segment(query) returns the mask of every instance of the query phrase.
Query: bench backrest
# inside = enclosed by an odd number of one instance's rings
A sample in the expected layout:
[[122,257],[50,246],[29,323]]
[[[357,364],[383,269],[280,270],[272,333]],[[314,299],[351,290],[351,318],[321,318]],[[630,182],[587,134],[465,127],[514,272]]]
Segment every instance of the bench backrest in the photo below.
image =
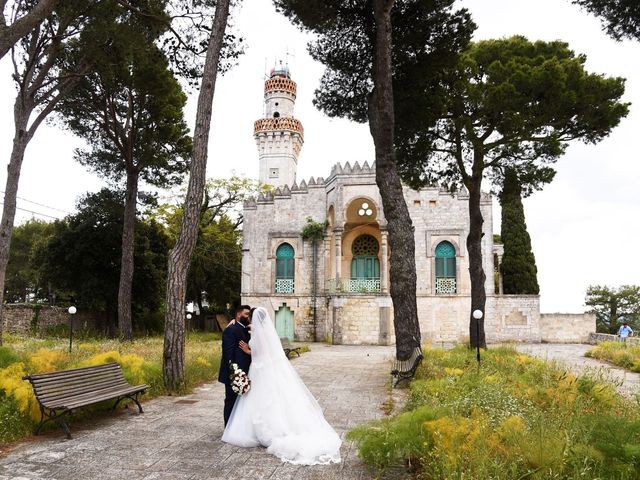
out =
[[101,365],[47,373],[30,375],[24,378],[32,383],[36,397],[45,407],[47,403],[54,402],[62,398],[76,397],[81,395],[90,394],[115,387],[125,387],[129,385],[123,375],[120,365],[116,363],[109,363]]
[[422,359],[423,355],[422,351],[420,347],[415,347],[409,359],[401,361],[402,360],[398,360],[396,364],[397,366],[397,370],[401,372],[407,372],[413,370]]

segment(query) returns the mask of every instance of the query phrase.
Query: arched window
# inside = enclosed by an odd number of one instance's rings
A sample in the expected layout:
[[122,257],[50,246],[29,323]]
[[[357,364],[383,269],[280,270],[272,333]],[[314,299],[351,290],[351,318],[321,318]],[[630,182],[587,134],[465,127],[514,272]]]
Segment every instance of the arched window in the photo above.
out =
[[435,262],[436,294],[456,294],[456,254],[454,246],[449,241],[443,241],[437,245],[435,252]]
[[355,239],[352,245],[351,280],[349,287],[349,291],[361,292],[366,293],[380,290],[380,263],[378,258],[379,244],[376,238],[370,235],[365,234],[360,236]]
[[278,248],[276,252],[276,270],[275,293],[294,293],[295,253],[293,247],[287,243],[283,243]]

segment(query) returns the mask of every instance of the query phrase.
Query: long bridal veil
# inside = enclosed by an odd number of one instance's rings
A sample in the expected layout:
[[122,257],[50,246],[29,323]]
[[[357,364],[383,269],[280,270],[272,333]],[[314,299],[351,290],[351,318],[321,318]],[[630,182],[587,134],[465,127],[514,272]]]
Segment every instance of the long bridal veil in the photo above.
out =
[[237,400],[224,433],[222,440],[231,444],[246,447],[262,445],[266,447],[268,452],[287,462],[308,465],[340,462],[340,452],[341,440],[325,419],[319,405],[299,376],[285,355],[273,323],[265,308],[256,308],[252,318],[252,336],[250,342],[252,361],[248,374],[251,380],[251,390]]

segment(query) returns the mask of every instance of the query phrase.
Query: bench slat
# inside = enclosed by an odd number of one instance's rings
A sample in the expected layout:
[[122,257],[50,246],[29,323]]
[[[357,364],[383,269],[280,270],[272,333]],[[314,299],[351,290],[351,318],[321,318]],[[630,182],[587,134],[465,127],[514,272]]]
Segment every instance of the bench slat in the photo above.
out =
[[122,379],[116,378],[103,378],[98,380],[89,382],[71,383],[50,384],[45,386],[39,386],[35,387],[36,392],[41,395],[60,390],[73,390],[79,388],[92,388],[93,386],[97,386],[110,383],[114,384],[125,383],[127,381]]
[[134,387],[117,389],[107,389],[80,396],[61,399],[54,402],[48,402],[44,407],[57,410],[62,409],[72,409],[97,403],[118,397],[129,395],[143,391],[147,389],[147,384]]
[[48,379],[53,379],[59,377],[68,377],[81,376],[87,373],[96,373],[105,370],[110,370],[121,371],[120,365],[116,363],[108,363],[106,364],[75,369],[66,370],[36,374],[29,375],[28,378],[33,381]]
[[72,388],[64,388],[64,386],[58,388],[46,390],[45,392],[39,391],[37,396],[43,401],[49,400],[63,396],[74,396],[90,392],[107,388],[114,388],[129,387],[128,382],[124,381],[113,382],[112,380],[99,383],[94,383],[90,385],[77,385]]
[[123,374],[111,372],[105,373],[103,372],[90,377],[78,377],[70,378],[60,377],[54,380],[50,380],[45,382],[39,381],[32,382],[35,388],[41,390],[57,386],[67,386],[71,387],[75,385],[86,384],[99,383],[106,380],[110,380],[114,381],[123,378]]
[[109,393],[113,393],[116,397],[118,392],[136,390],[143,390],[149,387],[142,385],[133,386],[127,385],[128,386],[112,387],[107,387],[88,392],[72,395],[61,396],[43,400],[41,403],[48,405],[57,405],[63,402],[80,400],[90,398],[97,395],[100,396]]

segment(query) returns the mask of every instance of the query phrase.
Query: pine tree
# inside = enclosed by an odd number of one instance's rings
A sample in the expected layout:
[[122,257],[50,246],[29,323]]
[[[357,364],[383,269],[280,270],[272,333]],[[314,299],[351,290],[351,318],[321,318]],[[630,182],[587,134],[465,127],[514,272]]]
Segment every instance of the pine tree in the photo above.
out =
[[505,294],[539,294],[539,288],[537,277],[537,269],[529,235],[527,230],[523,205],[521,188],[517,174],[512,168],[506,168],[503,189],[499,197],[502,209],[501,230],[501,236],[504,246],[504,254],[500,268],[503,279],[503,289]]

